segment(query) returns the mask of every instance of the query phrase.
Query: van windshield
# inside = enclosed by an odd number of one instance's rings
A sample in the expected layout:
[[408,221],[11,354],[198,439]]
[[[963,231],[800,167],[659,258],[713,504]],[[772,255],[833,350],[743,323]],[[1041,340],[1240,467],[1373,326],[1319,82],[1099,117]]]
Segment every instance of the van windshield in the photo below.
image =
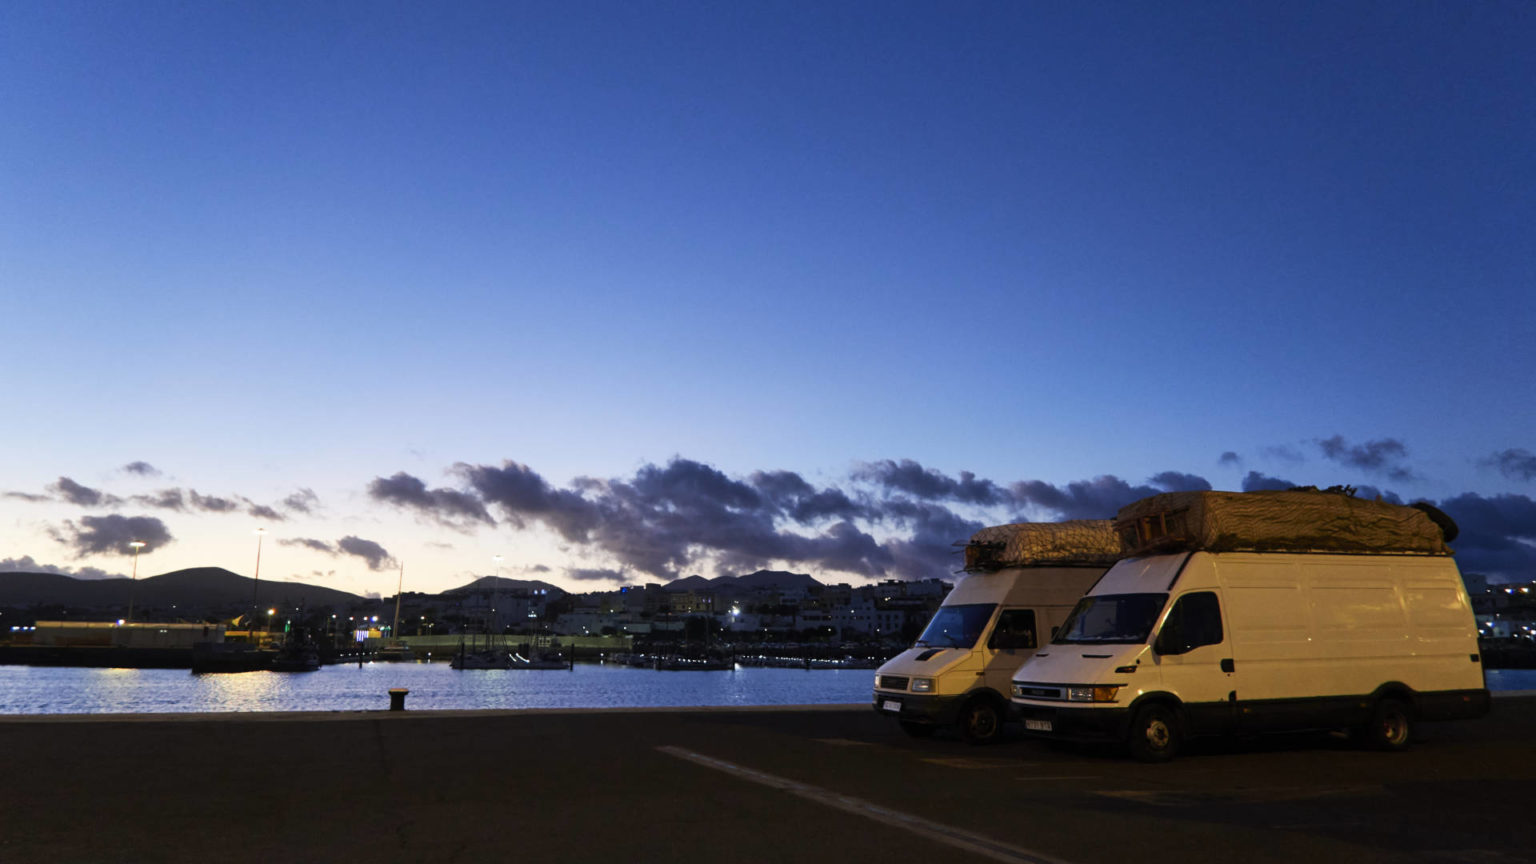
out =
[[921,647],[973,648],[996,608],[996,604],[963,604],[950,606],[941,606],[914,646]]
[[1152,628],[1168,597],[1166,593],[1091,596],[1082,598],[1059,630],[1053,644],[1098,643],[1116,643],[1133,644],[1146,642]]

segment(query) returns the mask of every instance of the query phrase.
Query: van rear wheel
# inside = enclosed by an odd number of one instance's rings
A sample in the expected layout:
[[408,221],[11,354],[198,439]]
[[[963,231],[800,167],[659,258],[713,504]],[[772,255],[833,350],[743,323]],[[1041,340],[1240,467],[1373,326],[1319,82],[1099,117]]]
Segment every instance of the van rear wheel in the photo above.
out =
[[959,730],[964,740],[972,745],[980,745],[992,743],[997,740],[1001,729],[1002,715],[996,704],[987,698],[979,698],[970,702],[961,712],[958,719]]
[[1160,703],[1151,703],[1141,707],[1134,716],[1128,733],[1127,744],[1131,755],[1139,761],[1152,763],[1169,761],[1177,754],[1180,744],[1180,735],[1175,712],[1167,705]]
[[1369,748],[1384,751],[1399,751],[1407,748],[1413,737],[1413,716],[1408,704],[1397,698],[1383,698],[1374,706],[1369,724],[1357,733],[1357,738]]

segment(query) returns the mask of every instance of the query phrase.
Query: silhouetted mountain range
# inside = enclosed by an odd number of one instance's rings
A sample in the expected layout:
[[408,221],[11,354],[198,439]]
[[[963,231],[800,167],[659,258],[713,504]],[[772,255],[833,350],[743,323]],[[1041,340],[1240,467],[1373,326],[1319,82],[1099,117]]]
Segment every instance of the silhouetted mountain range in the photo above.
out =
[[807,574],[799,574],[786,571],[761,570],[739,576],[721,576],[710,579],[697,575],[677,579],[664,585],[663,590],[669,592],[698,591],[713,591],[719,593],[743,593],[763,589],[793,591],[825,587],[822,583]]
[[[132,585],[133,602],[138,609],[185,610],[190,615],[210,614],[219,610],[249,610],[253,601],[253,580],[221,568],[203,566],[142,578]],[[131,580],[123,578],[85,579],[50,573],[22,572],[0,572],[0,606],[23,607],[50,605],[96,609],[126,608],[129,601]],[[796,591],[823,586],[810,575],[784,571],[760,570],[746,575],[708,578],[696,575],[678,579],[663,586],[664,592],[711,591],[724,594],[745,593],[761,589]],[[262,580],[255,587],[257,605],[349,608],[368,600],[364,597],[336,589],[290,581]],[[441,593],[448,596],[476,593],[544,592],[552,597],[567,593],[562,588],[539,580],[485,577]]]
[[[134,604],[141,608],[203,610],[249,607],[253,601],[253,580],[222,568],[205,567],[187,569],[139,579],[135,585],[127,578],[85,580],[56,574],[17,572],[0,573],[0,606],[56,605],[101,608],[128,605],[131,586]],[[260,580],[254,591],[257,605],[270,604],[291,608],[302,605],[309,607],[333,606],[348,607],[364,601],[363,597],[335,589],[295,582]]]
[[554,597],[566,593],[563,589],[539,580],[522,580],[489,576],[477,579],[466,585],[440,592],[444,595],[456,595],[472,593],[488,593],[499,592],[505,594],[516,592],[532,592],[541,591]]

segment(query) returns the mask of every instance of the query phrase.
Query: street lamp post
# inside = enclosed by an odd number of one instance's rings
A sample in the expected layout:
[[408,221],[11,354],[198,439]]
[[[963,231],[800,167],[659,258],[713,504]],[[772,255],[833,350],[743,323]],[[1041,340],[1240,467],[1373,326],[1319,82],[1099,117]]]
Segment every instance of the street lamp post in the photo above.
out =
[[499,589],[501,566],[503,559],[502,555],[498,554],[492,557],[496,565],[495,578],[492,588],[491,621],[499,636],[503,628],[497,614],[497,607],[499,600]]
[[127,615],[127,622],[132,624],[134,609],[134,595],[136,587],[136,572],[137,560],[140,549],[147,544],[143,541],[134,540],[128,544],[133,550],[133,564],[130,591],[130,600]]
[[256,528],[255,533],[258,538],[253,584],[253,597],[251,619],[248,631],[254,631],[254,622],[259,610],[258,590],[259,586],[259,571],[261,556],[262,541],[265,533],[265,528]]

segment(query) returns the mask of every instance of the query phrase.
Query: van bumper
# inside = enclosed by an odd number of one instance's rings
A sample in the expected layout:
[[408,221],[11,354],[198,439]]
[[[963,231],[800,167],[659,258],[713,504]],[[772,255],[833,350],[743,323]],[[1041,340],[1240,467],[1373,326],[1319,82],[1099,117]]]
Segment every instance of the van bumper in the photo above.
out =
[[955,696],[941,696],[886,692],[875,690],[873,697],[872,707],[877,713],[904,721],[944,726],[956,723],[963,698]]
[[1024,734],[1058,740],[1081,742],[1116,742],[1124,740],[1130,717],[1129,708],[1081,708],[1031,705],[1014,702],[1013,706],[1016,717],[1024,723]]

